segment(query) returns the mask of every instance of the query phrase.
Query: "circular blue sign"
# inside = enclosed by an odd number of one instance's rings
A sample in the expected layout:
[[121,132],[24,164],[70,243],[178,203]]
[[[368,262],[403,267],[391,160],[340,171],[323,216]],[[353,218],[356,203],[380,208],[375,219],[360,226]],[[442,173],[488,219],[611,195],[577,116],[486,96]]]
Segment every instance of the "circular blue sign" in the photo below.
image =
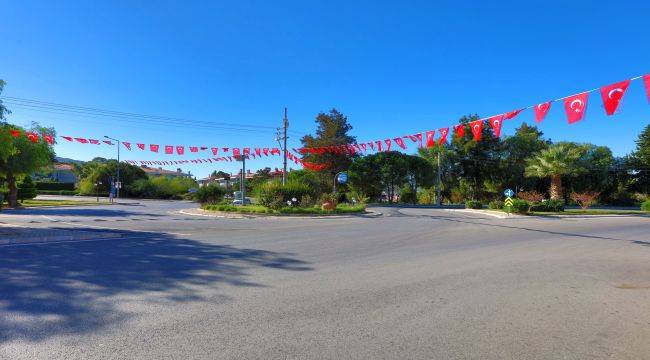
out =
[[347,173],[343,172],[337,175],[337,182],[341,184],[343,184],[347,183],[348,179],[348,177]]
[[506,197],[512,197],[514,195],[514,191],[511,189],[505,189],[503,193]]

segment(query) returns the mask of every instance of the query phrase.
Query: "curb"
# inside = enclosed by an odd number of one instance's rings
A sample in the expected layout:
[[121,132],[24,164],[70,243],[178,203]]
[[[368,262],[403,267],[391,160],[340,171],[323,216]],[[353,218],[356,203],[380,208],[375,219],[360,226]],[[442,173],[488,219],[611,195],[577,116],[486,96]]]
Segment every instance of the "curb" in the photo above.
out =
[[59,235],[51,236],[31,237],[7,239],[0,239],[0,245],[32,244],[46,244],[50,242],[73,241],[93,240],[104,239],[117,238],[121,236],[121,234],[87,234],[82,235]]
[[522,218],[523,216],[514,214],[510,215],[509,214],[500,212],[487,210],[469,209],[443,209],[441,210],[452,212],[461,212],[477,214],[486,215],[501,219],[516,218]]
[[280,218],[284,219],[289,218],[314,219],[333,218],[365,217],[378,217],[383,215],[383,213],[372,210],[366,210],[366,213],[358,214],[335,214],[327,215],[295,214],[278,215],[276,214],[250,214],[232,213],[212,211],[208,211],[199,208],[195,209],[187,209],[179,210],[178,213],[185,215],[206,217],[234,219],[255,218]]

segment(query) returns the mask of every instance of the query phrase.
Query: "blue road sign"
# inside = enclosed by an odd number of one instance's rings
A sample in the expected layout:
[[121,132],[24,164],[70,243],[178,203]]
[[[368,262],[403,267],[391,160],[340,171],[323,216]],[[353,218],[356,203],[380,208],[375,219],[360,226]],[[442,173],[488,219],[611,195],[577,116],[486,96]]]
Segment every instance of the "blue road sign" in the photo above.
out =
[[337,181],[339,184],[343,184],[347,183],[348,179],[348,177],[347,173],[343,172],[342,172],[337,175]]
[[503,193],[506,197],[512,197],[514,195],[514,191],[511,189],[505,189]]

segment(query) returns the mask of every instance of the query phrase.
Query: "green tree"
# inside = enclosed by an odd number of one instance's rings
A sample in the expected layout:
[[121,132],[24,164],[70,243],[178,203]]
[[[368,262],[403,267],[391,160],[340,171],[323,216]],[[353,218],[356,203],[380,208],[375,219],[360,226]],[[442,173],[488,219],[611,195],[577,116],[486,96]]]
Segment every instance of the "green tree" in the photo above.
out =
[[634,177],[632,181],[633,186],[631,187],[635,190],[646,194],[650,193],[650,125],[649,123],[639,135],[638,139],[636,141],[636,148],[629,158],[629,165],[634,169],[633,172]]
[[[409,174],[410,156],[396,151],[382,152],[355,159],[350,167],[349,174],[349,179],[352,189],[372,198],[378,197],[385,191],[389,202],[393,202],[400,190],[409,180]],[[422,178],[419,173],[416,180],[421,180]]]
[[[92,195],[96,190],[100,193],[104,194],[108,193],[112,179],[116,177],[117,164],[117,160],[109,160],[106,162],[101,162],[91,161],[84,164],[80,167],[79,173],[82,174],[79,183],[79,190],[81,194]],[[142,168],[126,163],[120,163],[120,181],[122,184],[121,194],[125,196],[134,196],[136,190],[133,186],[135,182],[140,179],[147,179],[147,175]],[[142,188],[138,188],[138,191]]]
[[[25,129],[14,125],[4,123],[0,125],[0,160],[0,175],[6,180],[8,191],[8,204],[13,207],[17,206],[18,194],[17,179],[21,177],[35,172],[53,163],[54,153],[52,146],[40,139],[33,143],[25,134]],[[41,127],[37,124],[32,124],[30,131],[36,134],[44,134],[42,133],[54,134],[54,130]],[[9,136],[9,130],[16,130],[22,134],[17,137]]]
[[[327,113],[319,113],[316,118],[317,127],[315,135],[306,135],[301,140],[304,147],[315,148],[351,144],[356,142],[356,138],[348,134],[353,127],[348,123],[348,118],[334,108]],[[317,176],[321,183],[331,185],[334,177],[337,173],[348,169],[352,161],[355,156],[347,152],[341,153],[334,153],[329,151],[322,154],[304,154],[302,158],[304,161],[321,164],[330,164],[329,168],[323,171],[318,172]]]
[[32,180],[31,176],[27,175],[22,179],[22,181],[18,183],[18,191],[17,198],[22,202],[27,199],[31,199],[35,198],[37,194],[36,187]]
[[410,188],[410,193],[412,196],[409,201],[413,203],[417,202],[417,198],[416,196],[417,192],[420,187],[429,187],[433,184],[434,178],[434,170],[430,163],[424,158],[417,156],[405,155],[408,164],[407,177],[407,184]]
[[[488,182],[492,185],[500,185],[502,186],[495,186],[493,190],[498,190],[499,195],[504,187],[513,188],[518,192],[521,188],[528,190],[537,188],[539,182],[534,178],[524,176],[527,158],[528,159],[542,150],[548,148],[550,141],[543,139],[543,133],[536,127],[522,123],[513,136],[506,137],[503,141],[502,150],[502,164],[498,170],[502,177],[502,184],[498,184],[498,182]],[[498,175],[493,177],[499,177]]]
[[352,190],[374,200],[379,199],[382,193],[383,187],[382,178],[380,172],[380,164],[374,154],[355,158],[349,168],[348,174],[349,176],[349,185]]
[[547,149],[540,151],[539,154],[532,157],[527,161],[527,165],[525,171],[525,175],[529,177],[550,178],[551,182],[549,191],[551,199],[557,200],[563,198],[562,176],[569,176],[574,175],[580,171],[580,161],[584,153],[584,148],[568,143],[559,143],[551,146]]
[[[2,100],[1,98],[0,100],[0,123],[2,123],[6,122],[6,115],[11,114],[11,110],[7,109]],[[0,94],[2,94],[4,87],[6,84],[5,80],[0,79]]]

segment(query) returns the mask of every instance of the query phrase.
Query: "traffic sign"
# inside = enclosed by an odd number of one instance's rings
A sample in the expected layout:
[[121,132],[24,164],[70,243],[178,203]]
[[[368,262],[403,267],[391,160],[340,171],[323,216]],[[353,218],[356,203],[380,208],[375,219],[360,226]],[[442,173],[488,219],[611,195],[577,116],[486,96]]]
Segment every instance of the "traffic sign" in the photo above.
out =
[[513,204],[513,199],[511,197],[507,197],[504,202],[505,206],[507,206],[511,207]]
[[341,184],[343,184],[347,183],[348,179],[348,177],[347,173],[343,172],[342,172],[337,175],[337,182]]
[[514,191],[513,190],[508,188],[509,189],[505,189],[503,193],[504,195],[504,196],[508,197],[512,197],[514,195]]

